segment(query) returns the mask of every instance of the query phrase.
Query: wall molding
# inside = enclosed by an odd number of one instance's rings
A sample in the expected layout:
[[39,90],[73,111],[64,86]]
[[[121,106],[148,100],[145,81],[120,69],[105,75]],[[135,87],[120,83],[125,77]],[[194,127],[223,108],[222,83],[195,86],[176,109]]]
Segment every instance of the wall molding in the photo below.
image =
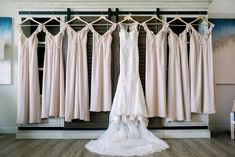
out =
[[207,9],[209,4],[213,1],[211,0],[197,0],[199,1],[191,0],[157,0],[159,1],[153,0],[144,1],[142,0],[118,0],[120,1],[112,0],[98,0],[100,1],[92,0],[78,0],[80,1],[72,0],[67,1],[63,0],[59,0],[55,1],[49,0],[34,1],[24,0],[18,0],[16,3],[18,8],[21,9],[25,9],[29,10],[29,8],[32,9],[61,9],[70,8],[82,10],[88,10],[86,9],[93,10],[107,10],[107,8],[120,8],[120,10],[130,9],[131,10],[152,10],[158,8],[177,9],[177,8],[181,9],[185,8],[186,9]]
[[[55,131],[41,130],[39,131],[17,131],[16,135],[16,139],[96,139],[101,136],[104,132],[104,130],[88,130],[64,131]],[[160,138],[210,138],[211,136],[210,130],[206,129],[194,129],[190,130],[151,130],[154,134]]]

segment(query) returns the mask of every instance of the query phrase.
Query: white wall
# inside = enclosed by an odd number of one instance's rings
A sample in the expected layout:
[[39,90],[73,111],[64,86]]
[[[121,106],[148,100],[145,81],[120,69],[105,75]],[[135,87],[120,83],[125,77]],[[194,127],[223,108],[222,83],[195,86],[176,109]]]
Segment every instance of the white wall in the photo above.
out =
[[210,5],[208,11],[208,13],[209,17],[214,18],[235,18],[235,1],[233,0],[213,0],[213,1]]
[[[0,85],[0,132],[15,132],[16,130],[16,104],[17,94],[16,79],[17,73],[16,69],[17,55],[15,40],[13,40],[12,45],[12,49],[11,47],[12,52],[5,52],[7,53],[11,53],[12,57],[12,84],[10,85]],[[13,37],[14,39],[15,29],[15,20],[14,20],[16,16],[16,5],[14,0],[1,0],[0,5],[0,16],[5,16],[14,18],[13,19],[13,27],[14,25],[13,32]]]
[[[210,127],[212,131],[225,131],[230,130],[230,112],[232,108],[233,102],[235,98],[235,84],[217,84],[215,89],[216,89],[217,109],[217,113],[210,116]],[[233,0],[222,0],[224,1],[218,0],[214,0],[210,5],[208,12],[210,12],[208,14],[210,18],[231,18],[235,19],[235,1]],[[225,59],[221,62],[225,62],[230,59],[223,58]],[[216,64],[216,58],[213,63]],[[231,66],[235,67],[235,63]],[[217,70],[215,67],[215,72],[217,72]]]
[[[12,85],[0,85],[0,132],[15,132],[17,127],[16,121],[17,91],[17,52],[16,43],[14,39],[12,49]],[[216,90],[220,95],[218,99],[219,109],[223,108],[222,112],[221,110],[216,114],[212,116],[211,121],[212,126],[216,130],[228,130],[229,128],[228,117],[224,117],[231,109],[231,104],[235,98],[235,86],[229,86],[224,87],[217,87]],[[235,0],[214,0],[209,7],[209,17],[235,18]],[[17,11],[15,1],[17,0],[0,0],[0,16],[9,16],[13,18],[14,27],[13,32],[14,37],[16,29],[15,23],[17,15]],[[228,95],[223,94],[228,92],[232,94]]]

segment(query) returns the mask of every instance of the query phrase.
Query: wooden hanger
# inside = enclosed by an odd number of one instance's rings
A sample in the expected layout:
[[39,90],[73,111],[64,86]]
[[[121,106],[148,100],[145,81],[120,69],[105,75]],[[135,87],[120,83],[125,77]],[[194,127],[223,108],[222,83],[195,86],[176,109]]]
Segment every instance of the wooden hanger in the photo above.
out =
[[130,21],[140,24],[139,22],[133,19],[131,15],[126,15],[128,16],[125,16],[123,20],[119,22],[119,24],[125,22],[126,21]]
[[[73,21],[78,20],[82,22],[87,25],[89,23],[84,20],[79,16],[75,16],[74,18],[69,21],[66,22],[66,24],[68,24]],[[80,25],[78,24],[73,24],[73,26],[81,26],[81,23]]]
[[182,22],[186,25],[189,24],[183,20],[180,16],[177,16],[172,20],[167,23],[169,24],[177,20],[181,21]]
[[[113,22],[108,19],[103,15],[101,16],[97,19],[90,23],[93,25],[97,22],[101,20],[104,20],[112,24],[114,24],[114,22]],[[103,23],[102,25],[104,25]]]
[[[26,17],[26,19],[19,23],[20,26],[35,26],[35,25],[23,25],[23,23],[25,23],[26,21],[30,20],[38,24],[39,26],[41,23],[33,19],[32,17]],[[37,26],[37,25],[36,26]]]
[[60,23],[61,24],[65,24],[63,22],[59,20],[55,17],[51,17],[48,21],[44,22],[43,25],[48,26],[61,26],[59,25],[45,25],[52,21],[54,20]]
[[143,22],[144,23],[146,23],[154,19],[157,19],[155,20],[162,22],[160,23],[165,23],[165,21],[164,21],[159,18],[157,18],[159,17],[155,15],[153,16],[149,19]]
[[201,16],[198,17],[194,20],[191,22],[189,23],[192,24],[199,20],[203,20],[204,21],[210,25],[214,25],[214,24],[208,21],[205,17]]

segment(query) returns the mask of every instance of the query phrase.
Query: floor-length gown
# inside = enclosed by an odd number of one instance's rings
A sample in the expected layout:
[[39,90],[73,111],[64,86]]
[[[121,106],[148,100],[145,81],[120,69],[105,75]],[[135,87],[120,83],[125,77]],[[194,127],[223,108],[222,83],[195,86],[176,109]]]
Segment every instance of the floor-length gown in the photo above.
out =
[[198,113],[200,113],[211,114],[216,112],[215,105],[215,96],[214,85],[213,66],[213,62],[212,41],[212,34],[211,32],[214,26],[215,25],[212,25],[208,28],[204,28],[206,29],[204,34],[202,35],[191,25],[190,24],[191,29],[190,38],[190,54],[189,59],[190,67],[191,95],[191,112]]
[[190,83],[188,61],[187,40],[187,33],[189,29],[189,25],[187,25],[185,30],[178,35],[176,34],[169,28],[169,34],[168,39],[169,47],[168,78],[168,96],[167,100],[168,108],[168,121],[172,121],[177,120],[181,121],[184,120],[190,121],[191,120],[190,99]]
[[89,29],[88,25],[84,26],[80,31],[76,31],[72,28],[69,26],[67,26],[68,44],[67,58],[66,73],[66,82],[65,105],[65,121],[69,122],[73,119],[78,119],[88,121],[90,120],[89,107],[89,96],[88,81],[87,48],[87,36]]
[[166,65],[167,63],[166,58],[167,54],[166,49],[166,36],[168,24],[167,23],[163,24],[163,26],[161,30],[156,34],[153,33],[148,27],[146,23],[143,23],[142,26],[143,26],[145,31],[146,31],[146,68],[145,83],[146,101],[148,116],[149,117],[166,117],[167,113],[166,96],[166,71],[167,67]]
[[[136,155],[140,156],[154,153],[169,148],[168,144],[158,138],[149,131],[146,128],[148,120],[147,119],[147,112],[145,104],[145,100],[143,91],[139,75],[139,65],[138,42],[138,38],[137,23],[133,23],[131,24],[120,24],[120,30],[119,34],[120,38],[120,73],[116,92],[114,98],[112,106],[109,120],[110,124],[108,128],[102,136],[97,140],[90,141],[86,146],[87,149],[98,154],[113,155],[125,156]],[[127,32],[127,28],[129,25],[129,32]]]
[[40,104],[40,91],[39,84],[38,65],[37,52],[38,44],[38,40],[37,35],[42,29],[42,25],[39,25],[35,31],[30,37],[26,37],[19,25],[18,29],[19,31],[18,64],[19,69],[18,72],[18,95],[17,116],[17,123],[21,124],[24,123],[38,123],[41,121],[40,114],[41,109]]
[[94,29],[92,25],[90,25],[90,29],[93,34],[93,38],[92,59],[92,65],[91,84],[90,107],[90,111],[97,112],[106,111],[110,111],[112,103],[112,96],[111,75],[111,54],[112,33],[116,28],[116,24],[114,23],[109,29],[108,31],[101,35]]
[[43,30],[46,34],[45,39],[45,45],[44,66],[43,76],[42,97],[42,107],[41,118],[47,118],[51,116],[56,117],[64,117],[64,112],[65,108],[64,101],[64,70],[63,61],[62,46],[64,34],[67,25],[63,25],[59,33],[55,35],[52,35],[46,28],[46,26],[43,26]]

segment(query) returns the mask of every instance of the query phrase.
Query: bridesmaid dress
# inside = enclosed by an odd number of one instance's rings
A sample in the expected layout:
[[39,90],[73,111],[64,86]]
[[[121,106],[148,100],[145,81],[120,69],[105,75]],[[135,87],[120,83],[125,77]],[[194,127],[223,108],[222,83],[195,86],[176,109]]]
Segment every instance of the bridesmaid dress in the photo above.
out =
[[167,119],[168,121],[172,121],[176,120],[180,121],[184,120],[189,121],[191,120],[190,99],[190,83],[189,72],[188,61],[187,40],[187,33],[189,29],[189,25],[187,25],[185,30],[178,35],[176,34],[169,28],[169,34],[168,38],[169,48],[169,56],[168,77],[168,99],[167,97],[168,103],[168,115]]
[[78,119],[88,121],[90,120],[89,109],[89,98],[88,81],[87,48],[87,36],[89,29],[88,25],[87,25],[79,31],[76,31],[68,25],[67,27],[68,43],[67,57],[66,74],[66,81],[65,104],[65,121],[69,122],[73,119]]
[[148,117],[166,117],[167,113],[166,98],[166,40],[166,36],[168,24],[165,23],[160,31],[156,34],[155,34],[150,30],[146,24],[147,23],[143,23],[142,26],[143,26],[145,31],[146,31],[146,69],[145,84],[146,100],[146,104],[148,115]]
[[54,117],[64,117],[64,112],[65,108],[64,101],[64,71],[63,62],[62,45],[64,34],[66,28],[65,24],[61,29],[59,33],[55,35],[53,35],[47,30],[45,26],[43,26],[43,30],[46,34],[45,39],[45,46],[44,67],[43,76],[42,97],[42,107],[41,118],[47,118],[51,116]]
[[113,24],[107,32],[102,35],[101,35],[94,29],[92,25],[90,25],[90,30],[92,31],[93,35],[93,39],[92,60],[92,65],[91,84],[91,94],[90,111],[98,112],[103,111],[110,111],[112,102],[112,98],[111,77],[111,52],[112,34],[111,34],[116,28],[116,24]]
[[213,68],[213,59],[212,38],[212,34],[211,32],[214,26],[215,25],[211,25],[209,29],[207,27],[205,34],[201,35],[193,26],[189,26],[191,27],[190,40],[190,57],[189,61],[190,65],[191,91],[191,112],[198,113],[200,113],[211,114],[216,112],[215,105],[214,79]]
[[37,51],[38,45],[38,40],[37,35],[42,29],[42,25],[38,25],[37,29],[35,31],[30,37],[26,37],[19,25],[18,27],[19,35],[18,57],[18,95],[17,116],[17,123],[21,124],[26,123],[39,123],[41,122],[40,113],[41,109],[40,102],[40,90],[39,86],[38,65]]

